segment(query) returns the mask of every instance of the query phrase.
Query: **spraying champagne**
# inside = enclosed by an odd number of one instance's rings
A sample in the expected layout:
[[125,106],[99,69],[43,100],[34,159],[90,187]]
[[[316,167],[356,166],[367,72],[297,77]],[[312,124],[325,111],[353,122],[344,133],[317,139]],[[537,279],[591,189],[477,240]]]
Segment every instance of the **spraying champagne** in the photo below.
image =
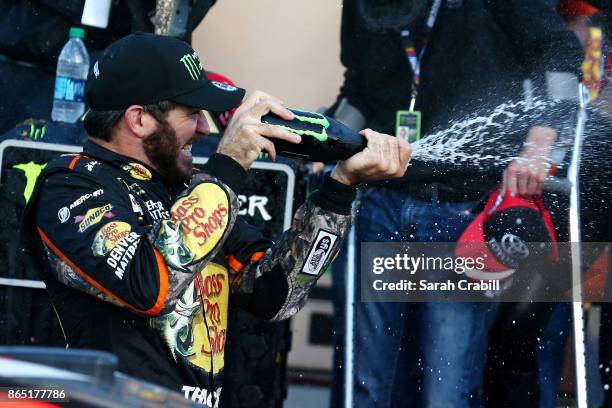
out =
[[270,113],[262,117],[262,122],[278,126],[288,131],[301,136],[303,140],[298,144],[294,144],[278,139],[270,139],[274,144],[277,154],[297,159],[320,162],[329,162],[344,160],[366,148],[367,143],[366,139],[341,123],[324,115],[311,112],[290,109],[296,117],[290,122]]

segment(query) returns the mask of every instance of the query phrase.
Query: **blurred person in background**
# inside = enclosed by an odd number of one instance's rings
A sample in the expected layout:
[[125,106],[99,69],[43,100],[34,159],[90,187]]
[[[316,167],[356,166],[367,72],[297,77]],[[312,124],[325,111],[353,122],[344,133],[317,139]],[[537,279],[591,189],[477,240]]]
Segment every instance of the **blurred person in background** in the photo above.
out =
[[[56,65],[59,54],[67,40],[70,27],[80,26],[86,0],[64,1],[42,0],[0,0],[0,94],[4,95],[0,103],[0,135],[26,119],[49,119],[51,114]],[[138,31],[153,32],[156,4],[156,0],[120,0],[110,2],[107,28],[85,27],[84,41],[90,56],[90,60],[95,60],[97,54],[114,41],[132,32]],[[191,43],[191,34],[217,0],[180,1],[188,7],[188,17],[177,37]]]
[[[421,134],[426,135],[448,127],[453,120],[490,113],[499,103],[522,99],[522,80],[529,78],[541,86],[548,71],[577,73],[582,56],[580,45],[550,3],[542,0],[504,1],[460,1],[395,0],[383,1],[346,0],[343,6],[341,39],[342,47],[341,59],[346,68],[344,80],[337,103],[329,111],[339,119],[349,118],[389,133],[396,133],[396,111],[408,109],[415,92],[415,68],[405,55],[406,39],[401,33],[408,29],[416,57],[422,53],[414,108],[422,114]],[[359,407],[423,406],[428,407],[475,407],[480,405],[480,391],[487,350],[487,333],[496,315],[498,305],[494,303],[357,303],[355,307],[354,404]],[[410,172],[400,181],[368,186],[360,191],[360,207],[356,223],[357,242],[413,241],[418,242],[454,242],[474,217],[470,210],[500,182],[513,194],[540,194],[550,167],[550,151],[559,131],[568,127],[560,118],[568,115],[551,113],[524,123],[514,123],[503,143],[515,145],[517,159],[508,164],[490,163],[484,169],[470,163],[455,165],[414,160]],[[342,343],[344,322],[342,294],[344,289],[343,272],[335,263],[333,278],[336,306],[336,354],[332,406],[340,406],[342,397]],[[434,24],[428,28],[426,21],[435,15]],[[359,299],[359,278],[355,298]],[[539,95],[546,94],[539,85]]]

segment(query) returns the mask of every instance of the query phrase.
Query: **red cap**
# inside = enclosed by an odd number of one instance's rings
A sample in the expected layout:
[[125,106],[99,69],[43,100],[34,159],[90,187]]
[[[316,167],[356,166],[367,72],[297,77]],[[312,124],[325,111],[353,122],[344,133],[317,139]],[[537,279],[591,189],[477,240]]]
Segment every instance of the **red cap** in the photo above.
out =
[[558,7],[558,13],[565,17],[584,16],[591,16],[599,12],[599,9],[593,6],[586,1],[582,0],[560,0]]
[[484,258],[482,270],[472,269],[465,271],[466,276],[474,281],[495,279],[502,281],[508,279],[521,265],[537,263],[552,263],[558,260],[557,240],[554,231],[550,214],[543,204],[541,196],[527,197],[502,193],[497,188],[488,198],[482,212],[472,221],[459,238],[455,251],[455,256],[459,257]]

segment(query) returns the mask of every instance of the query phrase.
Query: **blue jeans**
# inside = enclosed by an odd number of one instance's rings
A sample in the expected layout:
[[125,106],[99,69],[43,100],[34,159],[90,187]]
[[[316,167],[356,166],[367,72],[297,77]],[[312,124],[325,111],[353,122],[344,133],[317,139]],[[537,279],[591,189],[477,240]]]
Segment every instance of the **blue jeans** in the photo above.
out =
[[[354,407],[478,407],[480,403],[477,392],[482,383],[482,374],[486,358],[487,332],[495,317],[498,305],[491,303],[450,303],[446,302],[424,303],[359,303],[360,290],[357,286],[355,309]],[[358,256],[360,242],[416,241],[421,242],[454,242],[474,216],[467,211],[476,203],[471,202],[449,203],[426,202],[409,198],[399,190],[371,188],[362,192],[356,227]],[[340,406],[343,378],[335,374],[332,395],[332,406]],[[335,270],[333,283],[335,295],[343,293],[343,272]],[[340,296],[336,296],[336,317],[343,321],[343,302]],[[336,334],[343,339],[343,326],[337,326]],[[341,358],[336,358],[336,369],[343,365]],[[340,356],[343,348],[337,343],[335,350]]]
[[540,408],[553,408],[557,406],[556,402],[562,371],[563,359],[568,338],[573,329],[572,326],[572,310],[571,303],[560,303],[555,305],[551,316],[542,336],[541,347],[538,348],[537,353],[539,372],[540,394]]

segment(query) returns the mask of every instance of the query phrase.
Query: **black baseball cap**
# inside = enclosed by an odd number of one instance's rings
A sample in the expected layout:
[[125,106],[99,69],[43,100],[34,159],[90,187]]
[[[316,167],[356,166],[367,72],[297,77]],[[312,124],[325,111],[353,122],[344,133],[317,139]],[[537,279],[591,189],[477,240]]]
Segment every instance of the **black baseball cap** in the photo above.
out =
[[131,105],[146,105],[168,100],[189,106],[212,111],[225,111],[235,107],[241,102],[245,93],[244,89],[209,80],[198,55],[191,46],[179,39],[147,33],[138,32],[122,38],[106,48],[100,57],[93,65],[88,74],[86,86],[86,98],[89,108],[93,110],[125,110]]

